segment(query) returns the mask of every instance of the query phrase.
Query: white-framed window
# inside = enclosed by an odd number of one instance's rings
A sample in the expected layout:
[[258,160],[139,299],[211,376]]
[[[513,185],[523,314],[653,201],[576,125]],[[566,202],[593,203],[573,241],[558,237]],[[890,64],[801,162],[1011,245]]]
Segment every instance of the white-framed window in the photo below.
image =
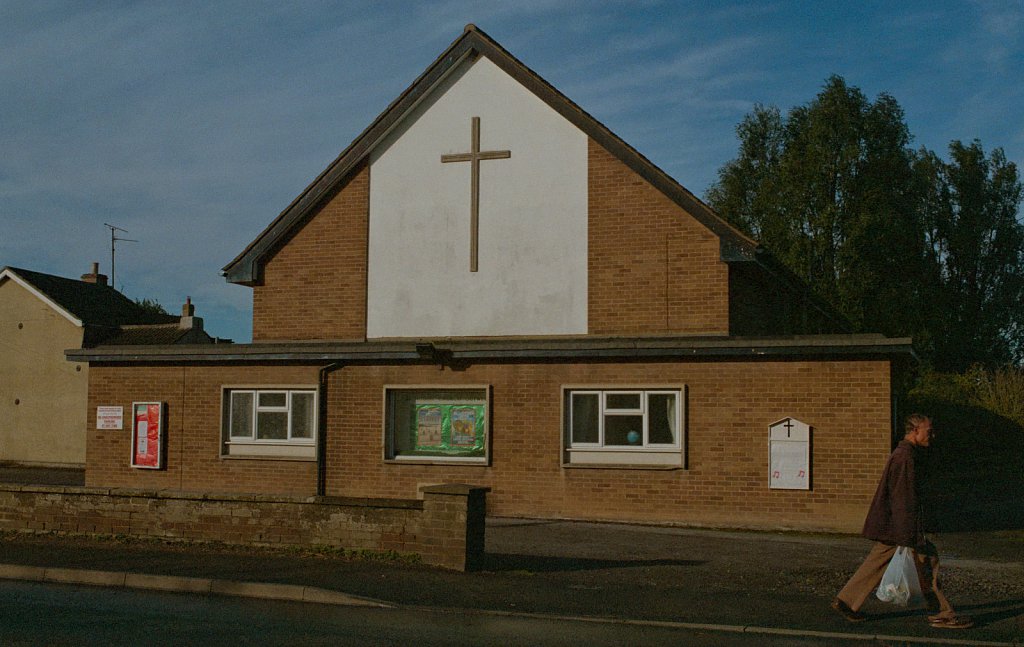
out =
[[230,387],[223,390],[223,454],[227,456],[294,458],[315,459],[317,426],[317,390],[311,387]]
[[563,395],[565,464],[626,464],[668,466],[682,466],[684,439],[684,388],[615,387],[611,388],[583,387],[563,387]]
[[384,460],[397,462],[460,463],[487,463],[489,459],[489,435],[490,389],[486,386],[476,385],[452,387],[448,386],[411,386],[401,385],[384,387]]

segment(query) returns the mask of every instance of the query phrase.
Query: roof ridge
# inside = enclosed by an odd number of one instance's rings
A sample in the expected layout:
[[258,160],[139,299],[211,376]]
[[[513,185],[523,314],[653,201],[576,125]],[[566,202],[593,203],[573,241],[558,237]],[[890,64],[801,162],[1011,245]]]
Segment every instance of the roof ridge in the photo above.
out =
[[149,312],[141,307],[133,300],[110,285],[94,283],[53,274],[5,265],[0,271],[9,271],[34,289],[54,306],[76,318],[85,325],[113,327],[129,324],[142,324],[148,321],[154,324],[172,323],[178,319],[172,315]]

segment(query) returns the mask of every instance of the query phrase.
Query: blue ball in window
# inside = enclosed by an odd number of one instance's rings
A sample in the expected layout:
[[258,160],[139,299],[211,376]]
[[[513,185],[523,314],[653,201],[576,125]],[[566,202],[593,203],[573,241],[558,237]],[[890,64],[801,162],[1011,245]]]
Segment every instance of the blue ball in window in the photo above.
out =
[[640,434],[636,431],[629,431],[626,436],[627,442],[632,445],[637,445],[640,441]]

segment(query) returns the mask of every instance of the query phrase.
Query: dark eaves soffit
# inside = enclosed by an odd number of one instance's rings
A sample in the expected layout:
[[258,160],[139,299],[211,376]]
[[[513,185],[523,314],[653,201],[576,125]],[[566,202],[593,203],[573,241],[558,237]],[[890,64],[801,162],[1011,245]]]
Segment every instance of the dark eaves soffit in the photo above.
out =
[[612,361],[787,358],[805,359],[812,358],[914,357],[910,338],[888,338],[876,334],[858,335],[818,335],[756,338],[722,337],[690,338],[683,337],[593,338],[421,339],[341,342],[291,342],[247,344],[216,344],[192,346],[115,346],[65,350],[66,358],[72,361],[127,364],[248,363],[320,364],[330,362],[381,364],[419,362],[438,357],[457,362],[546,361]]
[[259,282],[260,265],[267,255],[329,197],[332,193],[367,156],[379,142],[449,74],[464,60],[477,56],[485,56],[491,61],[694,217],[720,238],[722,259],[726,261],[753,261],[758,244],[720,218],[702,201],[517,59],[480,29],[470,24],[460,36],[397,98],[240,254],[221,270],[228,282],[249,285]]

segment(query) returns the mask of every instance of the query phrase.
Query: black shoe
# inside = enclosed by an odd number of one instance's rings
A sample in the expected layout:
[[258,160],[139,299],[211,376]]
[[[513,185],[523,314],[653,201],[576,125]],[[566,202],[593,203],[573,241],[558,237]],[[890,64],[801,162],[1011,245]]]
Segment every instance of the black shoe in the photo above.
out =
[[831,602],[830,607],[845,618],[849,622],[854,623],[861,622],[867,619],[866,615],[860,612],[852,610],[847,604],[838,598],[836,598]]

